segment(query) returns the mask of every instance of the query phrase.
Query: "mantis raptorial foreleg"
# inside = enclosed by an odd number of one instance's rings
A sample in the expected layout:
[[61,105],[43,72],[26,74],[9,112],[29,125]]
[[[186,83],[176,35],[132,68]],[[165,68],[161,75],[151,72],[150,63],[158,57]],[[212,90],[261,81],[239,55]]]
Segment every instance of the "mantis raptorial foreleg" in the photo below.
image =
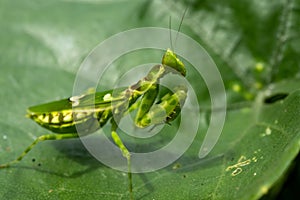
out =
[[141,99],[137,112],[135,120],[135,125],[138,127],[145,127],[140,123],[143,121],[143,117],[147,114],[154,103],[157,97],[159,91],[159,87],[156,83],[149,88],[149,89],[143,96]]
[[[187,95],[187,91],[186,87],[182,86],[178,87],[176,87],[174,93],[168,93],[164,95],[159,103],[149,105],[147,100],[146,102],[147,104],[143,104],[143,99],[139,108],[140,109],[145,109],[143,108],[147,106],[147,112],[143,113],[143,115],[138,118],[136,118],[135,124],[140,127],[145,127],[153,125],[161,124],[172,120],[175,119],[178,114],[179,114],[178,109],[178,107],[180,111],[180,108],[183,104],[185,100]],[[139,110],[138,113],[140,112]]]

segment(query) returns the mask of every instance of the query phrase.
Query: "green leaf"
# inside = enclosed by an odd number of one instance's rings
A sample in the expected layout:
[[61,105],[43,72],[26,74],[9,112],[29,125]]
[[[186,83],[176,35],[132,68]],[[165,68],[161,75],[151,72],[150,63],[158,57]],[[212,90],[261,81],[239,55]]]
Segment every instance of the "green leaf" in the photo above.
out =
[[[163,169],[149,173],[133,175],[134,195],[137,199],[258,199],[272,191],[272,187],[284,180],[294,158],[299,154],[300,140],[300,127],[299,120],[300,110],[299,69],[300,63],[298,56],[300,52],[299,37],[299,14],[300,2],[296,0],[278,0],[272,1],[262,0],[249,2],[233,0],[225,1],[193,1],[189,3],[167,0],[104,1],[99,0],[89,1],[19,1],[1,0],[0,5],[0,88],[0,164],[13,160],[38,136],[51,133],[25,117],[26,109],[31,106],[71,96],[76,73],[82,61],[94,47],[107,38],[122,31],[138,27],[150,26],[169,27],[169,15],[172,19],[172,29],[177,29],[185,8],[189,6],[180,30],[202,44],[217,65],[225,84],[228,103],[226,122],[222,134],[212,152],[205,158],[199,160],[198,153],[209,125],[209,115],[210,97],[204,81],[195,74],[192,67],[188,67],[187,78],[195,90],[202,110],[199,131],[191,146],[180,159]],[[18,164],[9,168],[0,170],[0,199],[129,199],[127,174],[111,169],[93,158],[79,141],[74,139],[66,141],[49,141],[40,143]],[[149,56],[143,52],[132,55],[129,60],[115,63],[129,66],[133,63],[141,61],[148,62]],[[173,136],[167,131],[163,131],[158,146],[166,145]],[[143,142],[137,148],[145,151],[156,147]],[[107,89],[117,76],[107,76]],[[161,54],[156,57],[160,63]],[[173,130],[176,126],[174,121],[174,126],[167,130]],[[108,124],[104,129],[110,129]]]

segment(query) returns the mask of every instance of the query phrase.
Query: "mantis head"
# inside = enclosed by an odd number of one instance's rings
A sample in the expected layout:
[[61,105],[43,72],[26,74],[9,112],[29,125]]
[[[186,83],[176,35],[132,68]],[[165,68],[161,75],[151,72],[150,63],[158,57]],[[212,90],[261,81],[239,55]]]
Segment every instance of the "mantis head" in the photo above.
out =
[[169,49],[168,48],[162,59],[162,64],[172,68],[178,72],[183,76],[186,76],[186,70],[184,65],[182,61],[177,58],[176,54],[172,51]]

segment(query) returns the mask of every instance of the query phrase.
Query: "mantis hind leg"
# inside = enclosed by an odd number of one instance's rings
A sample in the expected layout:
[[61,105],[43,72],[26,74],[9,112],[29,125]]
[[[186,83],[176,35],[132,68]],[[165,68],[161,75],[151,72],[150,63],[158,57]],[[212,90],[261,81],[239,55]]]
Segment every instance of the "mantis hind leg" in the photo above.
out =
[[3,164],[0,165],[0,168],[6,168],[12,165],[17,163],[23,159],[32,149],[32,148],[40,142],[42,141],[51,140],[61,140],[66,139],[77,138],[79,137],[77,133],[69,133],[67,134],[49,134],[40,136],[30,145],[14,160],[7,163]]
[[119,136],[116,131],[118,127],[116,122],[115,122],[113,118],[111,121],[112,126],[111,130],[111,134],[112,138],[117,146],[118,146],[121,151],[122,155],[127,159],[128,175],[128,181],[129,179],[128,188],[129,186],[130,199],[133,200],[133,187],[132,180],[131,163],[131,156],[129,151],[124,144]]

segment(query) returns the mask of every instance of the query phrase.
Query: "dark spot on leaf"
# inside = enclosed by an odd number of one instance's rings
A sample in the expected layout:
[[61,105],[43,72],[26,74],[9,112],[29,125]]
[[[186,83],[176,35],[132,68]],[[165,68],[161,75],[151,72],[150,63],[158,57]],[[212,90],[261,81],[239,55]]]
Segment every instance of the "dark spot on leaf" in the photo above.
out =
[[264,103],[268,104],[275,103],[277,101],[285,99],[289,94],[287,93],[276,93],[278,94],[274,94],[268,97],[267,97],[264,99]]

